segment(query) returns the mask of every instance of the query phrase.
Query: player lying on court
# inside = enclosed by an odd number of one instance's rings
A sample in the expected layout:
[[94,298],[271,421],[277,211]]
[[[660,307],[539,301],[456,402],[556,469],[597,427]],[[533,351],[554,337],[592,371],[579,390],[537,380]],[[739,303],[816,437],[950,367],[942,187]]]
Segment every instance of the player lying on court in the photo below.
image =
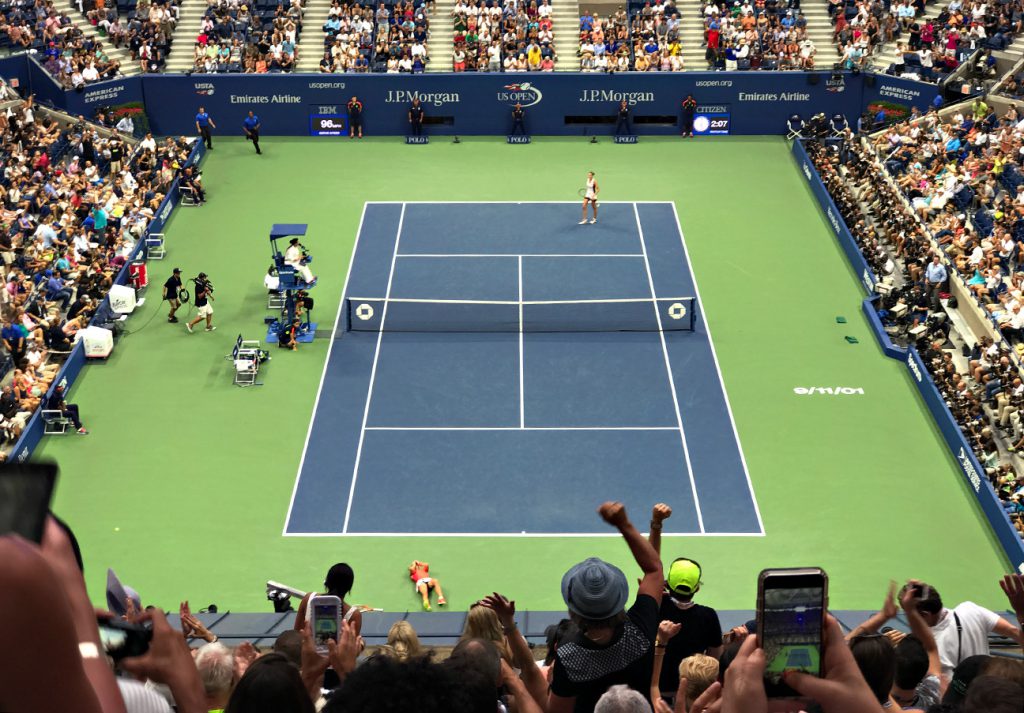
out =
[[580,225],[587,223],[587,211],[588,205],[592,207],[592,212],[593,216],[589,222],[594,225],[597,221],[598,203],[598,195],[600,190],[596,180],[594,172],[588,172],[585,188],[579,189],[579,194],[583,198],[582,209],[582,218],[579,222]]
[[411,578],[415,585],[416,591],[421,595],[423,608],[426,611],[431,611],[430,596],[430,591],[436,591],[437,595],[437,602],[439,606],[445,606],[447,603],[440,583],[437,579],[430,576],[428,563],[414,560],[408,569]]

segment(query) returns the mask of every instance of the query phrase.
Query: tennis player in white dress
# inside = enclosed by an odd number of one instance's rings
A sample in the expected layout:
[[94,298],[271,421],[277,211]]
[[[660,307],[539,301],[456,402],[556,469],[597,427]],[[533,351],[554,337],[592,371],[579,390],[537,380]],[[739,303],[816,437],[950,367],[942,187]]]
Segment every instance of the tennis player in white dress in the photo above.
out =
[[581,189],[580,192],[583,198],[582,209],[582,218],[579,222],[580,225],[587,223],[587,211],[588,205],[592,207],[592,212],[593,216],[588,222],[594,225],[597,221],[599,187],[593,172],[588,172],[585,189]]

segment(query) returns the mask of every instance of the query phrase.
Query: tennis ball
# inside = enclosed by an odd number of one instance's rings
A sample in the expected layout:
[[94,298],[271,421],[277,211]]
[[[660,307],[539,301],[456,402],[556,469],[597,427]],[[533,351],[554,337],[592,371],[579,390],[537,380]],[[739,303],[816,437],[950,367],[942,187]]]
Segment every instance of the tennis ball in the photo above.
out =
[[115,527],[114,530],[115,532],[119,532],[120,530],[120,528],[119,527]]

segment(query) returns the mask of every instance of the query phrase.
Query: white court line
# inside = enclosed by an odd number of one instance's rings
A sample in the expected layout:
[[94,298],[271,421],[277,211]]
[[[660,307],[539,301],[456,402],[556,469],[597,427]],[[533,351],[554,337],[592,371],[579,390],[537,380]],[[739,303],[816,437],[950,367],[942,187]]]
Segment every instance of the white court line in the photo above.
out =
[[763,535],[765,530],[757,499],[752,484],[748,468],[725,384],[711,332],[710,325],[704,313],[698,285],[692,262],[690,258],[676,207],[674,202],[669,202],[676,220],[678,230],[686,261],[687,269],[690,273],[691,278],[698,305],[704,315],[704,326],[706,331],[714,362],[737,448],[741,461],[759,526]]
[[642,253],[633,254],[629,253],[578,254],[566,253],[553,254],[539,253],[404,253],[397,256],[401,258],[510,258],[514,257],[539,258],[643,258]]
[[655,304],[655,312],[665,364],[673,402],[676,414],[678,426],[693,497],[699,528],[701,532],[705,531],[700,503],[697,491],[685,432],[683,428],[680,408],[669,355],[662,325],[660,311],[657,306],[657,298],[643,231],[637,206],[634,204],[633,208],[642,249],[644,256],[644,262],[652,297]]
[[534,306],[539,305],[587,304],[621,303],[654,303],[668,301],[693,300],[693,296],[638,298],[604,299],[527,301],[523,300],[472,300],[450,299],[403,298],[379,297],[362,297],[347,297],[348,302],[360,301],[369,302],[400,303],[442,304],[507,305],[513,306],[522,305]]
[[518,256],[518,299],[519,303],[518,308],[519,332],[519,395],[520,417],[520,428],[525,428],[525,393],[524,376],[525,372],[524,363],[524,352],[523,315],[524,311],[523,304],[523,256]]
[[456,431],[587,431],[679,431],[679,426],[581,426],[577,427],[569,426],[537,427],[514,426],[502,427],[477,427],[473,426],[441,427],[430,426],[416,427],[386,426],[366,426],[365,431],[435,431],[439,432]]
[[347,289],[362,231],[367,205],[364,203],[353,248],[339,300],[338,308],[323,368],[310,419],[290,500],[282,535],[287,535],[287,530],[290,520],[312,431],[315,421],[315,417],[321,395],[335,340],[345,302],[344,296]]
[[375,378],[384,331],[384,327],[393,279],[405,213],[405,205],[402,204],[396,235],[392,259],[386,289],[386,297],[381,315],[380,330],[378,334],[372,365],[361,427],[348,498],[346,505],[343,532],[347,532],[351,513],[358,473],[365,436],[366,427],[371,403]]
[[[285,533],[286,537],[326,538],[331,537],[357,538],[364,537],[382,538],[425,537],[483,538],[622,538],[620,533],[603,531],[588,533],[567,533],[557,532],[553,533],[541,532],[536,533],[492,532],[479,533],[447,532],[415,532],[403,533],[381,532],[336,533]],[[662,538],[723,537],[764,537],[764,532],[743,533],[713,532],[672,533],[664,532]],[[643,533],[645,537],[650,533]]]
[[[466,200],[450,201],[368,201],[367,204],[380,205],[466,205],[489,204],[532,205],[580,205],[582,199],[562,201],[473,201]],[[645,204],[663,203],[666,201],[608,201],[601,199],[600,205],[632,205],[636,203]]]

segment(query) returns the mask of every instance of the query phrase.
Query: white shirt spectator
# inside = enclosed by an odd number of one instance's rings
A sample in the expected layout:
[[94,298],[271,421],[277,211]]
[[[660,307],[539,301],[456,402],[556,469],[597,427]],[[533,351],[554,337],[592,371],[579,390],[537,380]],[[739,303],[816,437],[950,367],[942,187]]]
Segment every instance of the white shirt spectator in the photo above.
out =
[[[978,655],[986,655],[990,653],[988,636],[1000,619],[998,615],[972,602],[963,602],[952,610],[944,609],[940,616],[940,620],[932,629],[938,648],[944,676],[950,676],[958,663],[971,656]],[[961,630],[958,636],[956,618],[959,619]]]

